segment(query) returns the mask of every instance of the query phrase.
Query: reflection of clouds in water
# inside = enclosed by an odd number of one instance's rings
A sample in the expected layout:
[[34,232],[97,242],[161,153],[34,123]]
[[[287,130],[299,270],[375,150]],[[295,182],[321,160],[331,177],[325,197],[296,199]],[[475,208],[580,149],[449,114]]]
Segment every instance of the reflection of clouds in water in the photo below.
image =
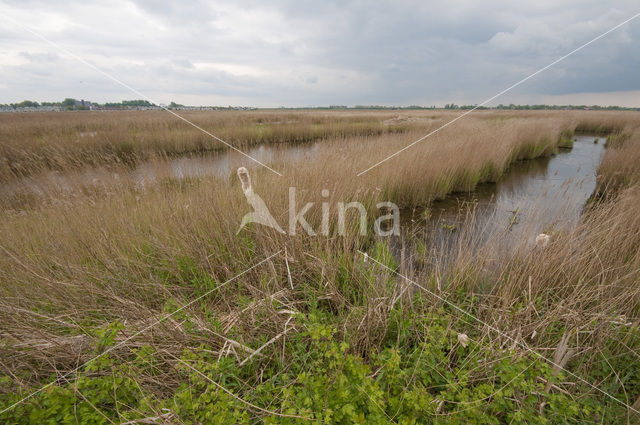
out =
[[416,226],[422,226],[423,243],[433,251],[439,262],[455,261],[457,254],[490,246],[496,256],[500,256],[526,241],[533,243],[537,235],[550,229],[576,224],[584,207],[596,186],[596,172],[604,153],[604,145],[594,144],[592,137],[579,137],[571,151],[562,150],[554,157],[516,163],[498,183],[481,185],[472,193],[453,196],[433,204],[430,217],[425,225],[425,220],[414,214],[403,219],[405,234],[416,233]]
[[586,201],[595,189],[597,168],[602,158],[604,147],[598,144],[593,144],[591,138],[582,137],[574,145],[573,150],[569,153],[563,152],[549,161],[546,178],[536,177],[517,187],[511,187],[509,191],[500,190],[496,200],[496,208],[518,209],[537,222],[542,227],[561,222],[569,223],[574,222],[579,216]]
[[[224,178],[228,176],[241,165],[253,170],[257,165],[238,152],[231,150],[223,153],[146,161],[131,169],[123,168],[116,173],[106,167],[86,168],[61,174],[55,171],[44,172],[37,176],[30,176],[3,186],[0,190],[0,195],[7,197],[31,194],[40,197],[54,196],[59,193],[68,194],[81,191],[88,187],[98,187],[107,188],[129,183],[142,188],[156,184],[159,180],[169,178],[182,178],[211,176]],[[294,162],[313,157],[321,149],[318,142],[308,144],[268,146],[263,145],[251,148],[247,154],[261,162],[268,163],[279,162]]]

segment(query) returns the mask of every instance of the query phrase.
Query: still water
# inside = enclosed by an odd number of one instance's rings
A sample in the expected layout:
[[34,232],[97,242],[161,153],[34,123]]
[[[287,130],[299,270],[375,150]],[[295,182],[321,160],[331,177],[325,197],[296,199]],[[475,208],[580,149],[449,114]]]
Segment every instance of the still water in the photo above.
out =
[[[577,138],[572,149],[562,149],[554,157],[516,162],[496,184],[481,184],[473,192],[454,194],[441,201],[436,201],[427,210],[404,211],[401,218],[402,235],[391,242],[395,251],[402,250],[405,244],[410,245],[409,250],[415,253],[418,242],[441,258],[455,258],[456,251],[469,252],[468,247],[486,246],[490,238],[501,239],[495,245],[499,251],[507,251],[523,240],[533,240],[537,234],[568,226],[576,222],[587,200],[595,189],[596,173],[604,152],[604,142],[594,143],[596,137],[582,136]],[[53,199],[57,196],[82,192],[95,186],[108,191],[122,184],[144,187],[155,184],[162,179],[213,176],[235,178],[235,170],[241,165],[255,166],[238,153],[232,152],[203,156],[195,156],[144,162],[133,168],[122,167],[116,170],[102,167],[80,169],[63,174],[52,171],[38,176],[24,178],[0,188],[0,195],[5,199],[22,196],[26,194]],[[260,146],[247,151],[249,155],[266,164],[277,162],[295,162],[313,158],[322,149],[319,143],[286,146]]]
[[402,218],[403,235],[392,243],[396,254],[416,251],[416,244],[420,244],[419,251],[431,252],[433,259],[443,265],[456,259],[460,253],[469,254],[489,246],[497,258],[517,247],[531,243],[540,232],[550,233],[576,224],[589,198],[595,190],[597,170],[604,153],[604,141],[592,136],[578,136],[572,149],[561,149],[552,157],[516,162],[496,184],[481,184],[471,193],[455,193],[443,200],[434,202],[428,210],[405,211]]

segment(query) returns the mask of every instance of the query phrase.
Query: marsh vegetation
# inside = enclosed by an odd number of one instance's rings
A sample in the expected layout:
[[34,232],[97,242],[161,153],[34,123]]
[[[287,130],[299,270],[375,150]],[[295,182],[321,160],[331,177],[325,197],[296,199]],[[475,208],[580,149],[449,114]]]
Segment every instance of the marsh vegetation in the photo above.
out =
[[[556,111],[478,111],[359,177],[355,175],[453,118],[457,111],[399,111],[301,112],[254,111],[250,112],[192,112],[187,117],[240,149],[269,148],[268,162],[282,177],[231,151],[212,172],[175,173],[176,158],[219,155],[221,146],[200,132],[159,112],[0,114],[0,375],[0,417],[6,423],[506,423],[637,423],[640,419],[640,168],[640,114],[633,112]],[[504,232],[491,231],[478,238],[477,227],[492,223],[472,194],[458,222],[446,221],[439,229],[456,235],[444,250],[428,237],[433,227],[422,225],[396,239],[361,233],[357,221],[348,219],[345,235],[338,235],[338,214],[329,213],[328,234],[290,236],[257,224],[235,232],[249,209],[235,169],[246,166],[256,190],[278,223],[287,223],[288,187],[296,187],[299,204],[360,201],[372,215],[378,202],[391,201],[425,224],[437,216],[437,202],[476,192],[478,185],[506,182],[508,170],[586,142],[572,140],[581,132],[608,139],[605,144],[586,143],[604,155],[592,174],[594,190],[576,211],[541,227],[542,201],[508,212],[502,229],[522,236],[505,248]],[[316,229],[323,225],[321,208],[313,208],[304,217]],[[152,166],[154,178],[142,185],[132,170]],[[545,248],[533,246],[537,234],[551,235]],[[47,388],[15,406],[16,402],[47,384]]]

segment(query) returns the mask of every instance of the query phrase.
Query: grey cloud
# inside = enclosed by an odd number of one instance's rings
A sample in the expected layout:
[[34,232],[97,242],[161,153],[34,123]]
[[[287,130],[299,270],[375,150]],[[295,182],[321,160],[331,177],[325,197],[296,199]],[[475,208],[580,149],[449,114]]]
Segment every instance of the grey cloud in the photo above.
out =
[[[234,2],[117,0],[87,4],[70,4],[60,1],[0,1],[2,11],[142,91],[151,93],[163,103],[183,97],[206,103],[241,101],[260,106],[331,104],[429,104],[449,101],[479,103],[633,14],[637,6],[631,1],[560,0],[519,3],[497,0],[438,3],[415,1],[386,2],[277,0],[269,3],[253,0]],[[100,101],[130,98],[135,96],[16,27],[0,26],[0,55],[9,59],[0,62],[4,82],[0,89],[0,103],[31,98],[44,101],[68,95]],[[519,99],[583,92],[638,90],[640,18],[514,90]],[[495,103],[509,101],[508,95]]]

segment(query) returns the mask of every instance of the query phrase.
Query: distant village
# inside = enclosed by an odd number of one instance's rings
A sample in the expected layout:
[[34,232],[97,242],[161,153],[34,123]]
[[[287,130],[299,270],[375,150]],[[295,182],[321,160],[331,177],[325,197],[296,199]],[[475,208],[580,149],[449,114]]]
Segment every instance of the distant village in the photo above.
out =
[[0,112],[40,112],[49,111],[54,112],[67,111],[108,110],[161,110],[165,109],[180,110],[217,110],[221,109],[244,110],[250,110],[257,109],[252,107],[234,106],[223,107],[219,106],[186,106],[172,102],[167,105],[161,104],[157,105],[145,100],[123,100],[122,102],[108,103],[101,104],[82,99],[65,98],[62,102],[38,102],[27,100],[18,103],[4,104],[0,104]]
[[[101,104],[82,99],[67,98],[60,102],[39,102],[27,100],[18,103],[0,104],[0,112],[41,112],[80,111],[135,110],[162,110],[166,109],[177,110],[255,110],[260,109],[255,107],[241,106],[187,106],[172,102],[167,105],[163,104],[157,105],[146,100],[125,100],[118,102]],[[459,105],[451,103],[440,107],[434,106],[422,106],[416,105],[404,106],[358,105],[353,106],[339,105],[312,107],[283,107],[266,109],[310,109],[314,110],[355,109],[398,110],[434,110],[438,109],[459,110],[481,109],[518,110],[627,110],[640,111],[640,108],[633,108],[616,106],[580,105],[516,105],[512,104],[506,105],[501,104],[494,107],[471,105]]]

